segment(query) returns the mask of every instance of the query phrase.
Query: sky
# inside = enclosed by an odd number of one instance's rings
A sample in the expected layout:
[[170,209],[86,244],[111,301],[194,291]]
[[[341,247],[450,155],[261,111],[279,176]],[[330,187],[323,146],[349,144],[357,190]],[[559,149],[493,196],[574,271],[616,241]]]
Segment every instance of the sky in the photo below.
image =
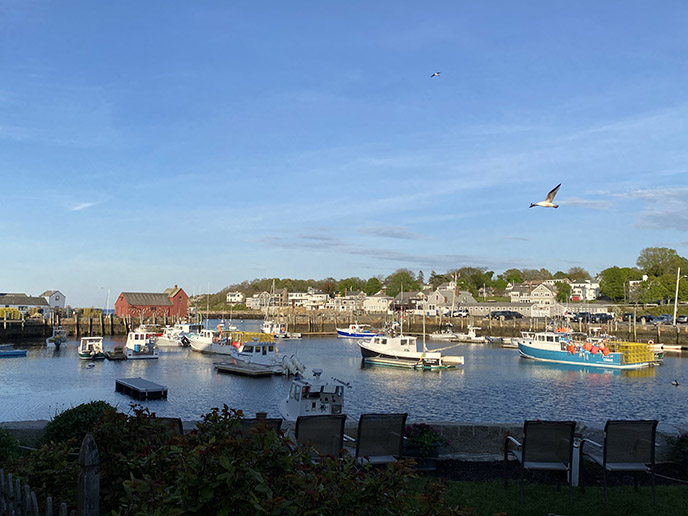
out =
[[[194,1],[0,0],[0,291],[39,295],[47,289],[61,290],[70,305],[104,307],[122,291],[159,292],[177,284],[190,294],[212,292],[245,280],[274,277],[308,279],[386,276],[403,267],[428,276],[464,266],[486,267],[498,273],[510,268],[547,268],[553,272],[581,266],[593,274],[611,266],[633,266],[643,247],[668,247],[688,256],[688,6],[680,1],[357,1],[338,2]],[[559,183],[558,209],[528,208]]]

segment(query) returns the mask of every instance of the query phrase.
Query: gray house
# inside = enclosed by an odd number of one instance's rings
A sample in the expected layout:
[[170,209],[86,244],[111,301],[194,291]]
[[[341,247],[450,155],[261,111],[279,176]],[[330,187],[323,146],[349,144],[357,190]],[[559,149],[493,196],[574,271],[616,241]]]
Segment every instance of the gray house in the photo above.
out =
[[9,308],[14,308],[25,314],[29,312],[33,308],[45,309],[49,308],[48,302],[42,297],[29,296],[22,293],[0,293],[0,307]]
[[56,290],[48,290],[43,293],[39,296],[46,300],[48,304],[52,308],[59,308],[64,309],[66,305],[65,296],[60,291]]

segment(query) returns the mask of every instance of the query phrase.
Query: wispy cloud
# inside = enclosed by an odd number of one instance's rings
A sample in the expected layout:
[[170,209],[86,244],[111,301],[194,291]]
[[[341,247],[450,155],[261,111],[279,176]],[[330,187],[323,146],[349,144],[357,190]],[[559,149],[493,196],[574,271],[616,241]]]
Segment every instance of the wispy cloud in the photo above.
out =
[[583,199],[574,197],[572,198],[567,198],[559,201],[559,204],[565,206],[575,206],[598,210],[606,210],[610,209],[612,205],[611,201],[606,200]]
[[95,206],[100,203],[96,202],[83,202],[69,207],[69,211],[80,211]]
[[688,231],[688,187],[666,187],[653,189],[640,189],[617,195],[620,199],[640,200],[643,204],[643,208],[638,218],[640,227],[655,229],[674,229],[684,232]]
[[402,227],[397,226],[385,225],[387,226],[366,227],[358,229],[361,233],[381,237],[405,240],[420,240],[427,239],[427,237],[423,235],[409,231]]

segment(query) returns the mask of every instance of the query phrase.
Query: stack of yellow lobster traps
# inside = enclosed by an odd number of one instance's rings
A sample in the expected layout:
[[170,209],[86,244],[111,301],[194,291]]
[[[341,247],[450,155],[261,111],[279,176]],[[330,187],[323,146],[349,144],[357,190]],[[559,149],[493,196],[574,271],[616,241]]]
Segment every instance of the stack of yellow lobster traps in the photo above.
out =
[[663,358],[662,356],[656,354],[651,343],[616,341],[609,342],[609,344],[613,351],[623,353],[625,363],[629,364],[645,362],[652,362],[650,363],[660,362]]

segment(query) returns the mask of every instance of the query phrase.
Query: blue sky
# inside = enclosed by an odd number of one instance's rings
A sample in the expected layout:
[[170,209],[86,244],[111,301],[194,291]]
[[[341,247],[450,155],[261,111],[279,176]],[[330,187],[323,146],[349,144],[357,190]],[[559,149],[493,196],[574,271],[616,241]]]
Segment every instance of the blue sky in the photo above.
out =
[[[59,288],[72,306],[104,306],[108,289],[112,300],[121,291],[160,291],[177,283],[189,293],[215,292],[232,283],[263,277],[313,278],[387,275],[401,267],[430,274],[464,266],[485,266],[499,273],[510,267],[561,270],[580,265],[594,274],[611,265],[632,266],[642,248],[663,245],[688,256],[688,7],[684,2],[472,2],[468,1],[226,2],[0,0],[0,160],[2,235],[0,250],[0,291],[34,294]],[[560,182],[559,209],[527,208]]]

